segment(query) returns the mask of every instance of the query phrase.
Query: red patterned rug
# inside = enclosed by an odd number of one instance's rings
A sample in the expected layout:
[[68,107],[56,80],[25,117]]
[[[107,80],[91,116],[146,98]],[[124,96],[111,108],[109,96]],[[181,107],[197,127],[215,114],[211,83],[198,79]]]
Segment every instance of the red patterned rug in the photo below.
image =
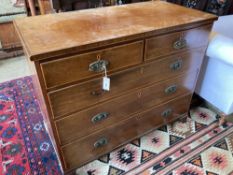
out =
[[[190,111],[191,117],[186,121],[180,119],[171,124],[162,127],[144,136],[101,157],[97,160],[91,162],[76,170],[76,175],[121,175],[125,174],[132,175],[140,174],[145,175],[228,175],[233,175],[233,124],[225,122],[224,126],[219,127],[217,121],[218,116],[213,112],[205,108],[200,107]],[[45,129],[42,115],[37,102],[30,77],[23,78],[0,84],[0,169],[1,175],[60,175],[62,174],[57,157],[48,134]]]
[[21,79],[15,80],[0,84],[0,157],[0,174],[3,175],[62,175],[58,160],[48,134],[45,129],[42,115],[37,102],[31,79],[29,76]]

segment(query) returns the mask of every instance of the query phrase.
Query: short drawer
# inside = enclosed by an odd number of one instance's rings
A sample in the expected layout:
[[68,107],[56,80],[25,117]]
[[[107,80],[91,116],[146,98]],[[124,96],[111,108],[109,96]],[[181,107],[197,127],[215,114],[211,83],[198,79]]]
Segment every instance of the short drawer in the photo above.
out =
[[172,33],[154,37],[146,40],[145,55],[145,59],[148,60],[153,59],[157,59],[157,58],[179,52],[185,50],[195,48],[202,47],[206,48],[207,47],[209,32],[211,28],[211,26],[204,26],[202,27],[193,29],[180,32]]
[[67,169],[79,167],[88,161],[92,160],[99,157],[101,155],[108,152],[127,141],[136,137],[139,133],[137,130],[138,124],[136,118],[132,118],[130,119],[122,122],[116,125],[103,130],[100,132],[91,135],[81,140],[76,141],[70,144],[63,147],[62,148],[62,152],[66,166]]
[[189,108],[192,95],[184,95],[186,96],[179,97],[175,99],[161,105],[154,107],[154,108],[142,113],[138,115],[138,122],[143,124],[139,126],[140,130],[142,133],[155,128],[157,126],[162,124],[160,123],[165,123],[170,122],[176,119],[182,115],[188,113]]
[[113,71],[135,65],[141,63],[143,59],[143,41],[140,41],[132,43],[123,45],[105,49],[91,52],[82,54],[47,62],[41,63],[41,67],[43,76],[45,81],[46,87],[49,88],[71,83],[77,81],[91,77],[103,74],[103,65],[106,65],[108,71]]
[[158,105],[172,99],[185,94],[192,93],[194,86],[196,78],[196,71],[195,73],[179,76],[175,78],[147,87],[117,98],[76,113],[56,121],[55,123],[58,133],[60,140],[60,144],[64,145],[76,139],[83,137],[92,133],[96,131],[104,128],[128,118],[136,113],[141,112],[153,106]]
[[182,73],[199,69],[203,59],[204,51],[202,50],[194,50],[187,52],[174,54],[173,56],[169,56],[163,59],[157,60],[146,64],[140,67],[117,73],[111,75],[111,86],[110,91],[102,91],[102,78],[98,78],[87,82],[71,86],[56,91],[52,91],[48,93],[50,104],[53,112],[54,118],[58,118],[83,109],[95,104],[102,102],[111,98],[144,86],[164,80],[169,78],[174,77]]

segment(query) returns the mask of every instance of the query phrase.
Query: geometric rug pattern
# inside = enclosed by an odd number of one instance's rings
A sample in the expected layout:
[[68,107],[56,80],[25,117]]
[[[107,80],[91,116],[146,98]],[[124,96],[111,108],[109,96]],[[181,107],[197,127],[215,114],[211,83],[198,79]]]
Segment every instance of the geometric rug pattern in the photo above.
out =
[[224,127],[218,127],[202,136],[197,139],[173,152],[172,154],[169,154],[170,161],[167,163],[163,160],[158,162],[154,164],[150,167],[145,169],[141,172],[137,174],[149,175],[150,174],[159,174],[180,175],[185,174],[196,175],[213,174],[218,175],[222,174],[227,175],[233,173],[233,160],[232,153],[233,153],[232,149],[229,149],[232,141],[233,133],[233,128],[231,123],[227,123]]
[[172,175],[179,175],[184,174],[197,175],[228,175],[233,174],[233,158],[232,154],[233,154],[232,146],[233,138],[233,134],[231,133],[230,135],[223,139],[215,143],[211,146],[199,154],[189,160],[183,164],[177,167],[169,173],[167,174]]
[[31,77],[27,77],[19,79],[0,84],[0,174],[3,175],[59,175],[63,174],[55,151],[47,131],[46,131],[43,119],[43,115],[37,102],[32,82]]

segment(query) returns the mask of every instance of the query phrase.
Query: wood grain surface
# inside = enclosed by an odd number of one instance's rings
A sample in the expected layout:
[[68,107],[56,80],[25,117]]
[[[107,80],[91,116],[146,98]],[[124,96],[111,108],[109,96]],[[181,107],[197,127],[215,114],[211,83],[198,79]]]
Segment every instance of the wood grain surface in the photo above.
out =
[[152,34],[156,31],[157,35],[162,30],[166,29],[166,33],[173,28],[176,27],[184,26],[191,23],[210,23],[217,18],[216,16],[196,10],[193,10],[180,6],[161,1],[152,1],[148,2],[144,2],[127,5],[107,7],[96,9],[92,9],[74,12],[70,12],[57,14],[52,14],[27,18],[19,19],[14,22],[19,34],[23,40],[28,53],[31,60],[45,59],[47,57],[54,55],[60,55],[66,53],[77,52],[84,49],[95,48],[101,45],[108,45],[115,42],[123,41]]

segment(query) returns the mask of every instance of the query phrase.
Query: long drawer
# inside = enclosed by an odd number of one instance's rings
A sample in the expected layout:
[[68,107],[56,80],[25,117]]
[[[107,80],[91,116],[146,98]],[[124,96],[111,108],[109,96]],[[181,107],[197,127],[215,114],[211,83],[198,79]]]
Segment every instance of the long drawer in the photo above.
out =
[[165,81],[161,83],[152,85],[147,87],[117,98],[111,101],[97,105],[93,107],[71,115],[62,119],[55,121],[56,126],[60,140],[61,145],[66,144],[74,140],[90,134],[96,131],[109,126],[122,120],[129,118],[129,116],[142,111],[151,107],[165,102],[181,95],[192,93],[197,75],[195,70],[195,72],[185,75],[179,76],[175,78]]
[[109,48],[101,50],[91,52],[83,54],[60,59],[52,61],[45,62],[41,64],[42,73],[45,81],[46,87],[49,88],[65,84],[100,75],[103,73],[103,66],[105,65],[108,71],[113,71],[117,70],[141,63],[143,60],[143,41],[139,41],[132,43],[128,44]]
[[179,52],[184,50],[201,47],[206,47],[208,42],[208,38],[210,29],[211,29],[211,25],[210,25],[202,27],[193,29],[180,32],[177,32],[169,34],[162,35],[147,39],[145,45],[145,60],[156,59],[160,57],[168,55]]
[[[75,167],[77,167],[90,160],[96,158],[101,155],[113,149],[121,144],[134,138],[138,136],[144,132],[154,128],[160,126],[164,123],[163,112],[168,106],[173,109],[169,116],[165,116],[166,118],[169,117],[176,116],[176,114],[183,114],[187,112],[189,105],[190,95],[171,101],[161,106],[155,107],[150,110],[140,114],[136,115],[129,119],[123,121],[99,132],[97,132],[83,139],[74,142],[63,147],[62,148],[62,153],[66,164],[66,168],[69,169]],[[178,106],[182,104],[182,107]]]
[[180,53],[149,63],[143,66],[126,71],[121,72],[110,76],[111,80],[111,90],[108,92],[102,90],[102,78],[95,79],[81,84],[79,84],[55,91],[48,93],[50,103],[53,113],[55,119],[72,113],[80,110],[90,106],[109,99],[113,97],[118,96],[134,89],[172,77],[174,77],[184,72],[195,70],[199,68],[201,64],[204,52],[203,50],[193,50],[189,52]]

